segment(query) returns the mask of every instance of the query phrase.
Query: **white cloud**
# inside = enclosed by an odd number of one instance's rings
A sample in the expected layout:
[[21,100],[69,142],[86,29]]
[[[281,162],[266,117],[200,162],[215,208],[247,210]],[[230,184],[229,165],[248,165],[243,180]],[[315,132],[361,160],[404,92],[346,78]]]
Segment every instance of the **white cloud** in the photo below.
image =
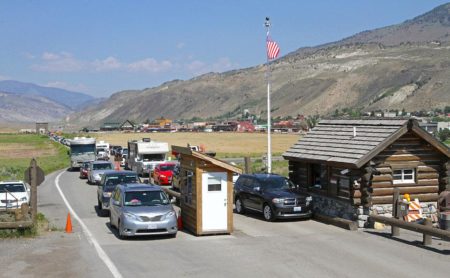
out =
[[82,61],[77,59],[71,54],[67,52],[54,53],[46,52],[41,55],[41,63],[31,65],[31,69],[36,71],[45,72],[73,72],[80,71],[85,69],[85,63]]
[[92,67],[93,67],[95,71],[107,71],[120,69],[122,66],[121,62],[117,59],[114,57],[110,56],[103,60],[96,60],[93,62],[92,63]]
[[159,62],[156,59],[152,58],[148,58],[141,60],[128,64],[127,67],[128,71],[135,72],[143,71],[155,73],[164,72],[169,71],[172,67],[173,66],[171,62],[167,60],[166,60]]
[[5,80],[10,80],[11,78],[11,77],[3,75],[0,75],[0,81]]
[[179,42],[176,46],[177,49],[181,49],[185,47],[185,43],[183,42]]
[[84,86],[86,85],[80,83],[78,84],[69,84],[65,82],[61,81],[52,81],[47,83],[43,86],[50,87],[52,87],[69,90],[72,91],[83,92],[87,92],[88,90],[87,86]]

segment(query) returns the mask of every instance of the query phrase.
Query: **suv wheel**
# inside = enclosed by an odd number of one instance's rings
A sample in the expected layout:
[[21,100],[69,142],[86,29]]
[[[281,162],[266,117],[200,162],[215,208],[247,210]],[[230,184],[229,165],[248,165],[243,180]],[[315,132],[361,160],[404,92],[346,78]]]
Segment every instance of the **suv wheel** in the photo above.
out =
[[273,221],[274,219],[274,214],[272,209],[269,204],[264,204],[263,208],[263,212],[264,218],[266,221]]
[[237,213],[239,214],[243,214],[245,213],[245,209],[243,204],[239,197],[237,197],[235,201],[235,208]]

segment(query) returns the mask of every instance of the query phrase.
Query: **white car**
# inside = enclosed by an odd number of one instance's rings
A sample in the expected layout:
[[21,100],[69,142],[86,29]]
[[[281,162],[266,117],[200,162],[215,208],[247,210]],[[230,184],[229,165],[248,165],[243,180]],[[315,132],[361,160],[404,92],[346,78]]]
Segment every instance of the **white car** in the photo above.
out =
[[29,204],[30,200],[30,188],[24,182],[20,181],[6,181],[4,182],[0,182],[0,209],[13,208],[20,208],[23,203]]
[[90,164],[88,170],[88,183],[91,184],[96,184],[101,181],[101,176],[105,170],[113,170],[114,166],[111,162],[107,161],[95,161],[91,163]]

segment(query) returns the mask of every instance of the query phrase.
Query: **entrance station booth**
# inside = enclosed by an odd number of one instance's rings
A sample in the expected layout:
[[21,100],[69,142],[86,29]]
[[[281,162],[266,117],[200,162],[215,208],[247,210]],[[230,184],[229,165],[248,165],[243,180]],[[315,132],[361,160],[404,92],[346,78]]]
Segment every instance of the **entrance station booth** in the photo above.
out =
[[181,215],[184,227],[195,235],[226,234],[230,234],[233,230],[233,182],[232,184],[233,173],[241,174],[242,170],[239,168],[200,152],[194,151],[187,147],[172,146],[172,152],[178,154],[180,161],[180,190],[181,196],[180,201]]

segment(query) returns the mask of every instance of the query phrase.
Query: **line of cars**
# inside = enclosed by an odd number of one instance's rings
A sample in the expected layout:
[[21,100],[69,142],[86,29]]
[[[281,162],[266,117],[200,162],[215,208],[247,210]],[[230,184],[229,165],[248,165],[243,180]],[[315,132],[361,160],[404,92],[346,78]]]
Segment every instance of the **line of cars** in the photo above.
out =
[[111,162],[105,161],[94,161],[83,164],[84,167],[80,168],[80,178],[87,178],[90,184],[97,184],[97,209],[100,216],[109,216],[110,220],[110,227],[117,229],[118,237],[122,239],[131,236],[158,235],[167,235],[175,238],[178,230],[177,221],[177,215],[169,198],[160,186],[151,184],[141,183],[137,173],[133,171],[121,170],[114,170]]

